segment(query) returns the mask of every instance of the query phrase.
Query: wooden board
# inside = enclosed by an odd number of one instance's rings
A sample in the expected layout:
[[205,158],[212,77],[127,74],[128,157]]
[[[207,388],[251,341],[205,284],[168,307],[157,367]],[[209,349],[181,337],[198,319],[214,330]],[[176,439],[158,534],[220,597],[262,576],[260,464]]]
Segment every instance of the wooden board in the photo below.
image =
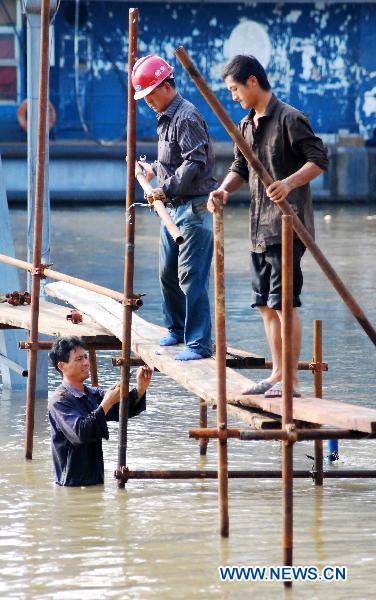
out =
[[[174,360],[175,354],[181,349],[181,345],[170,347],[159,347],[159,339],[166,332],[163,328],[147,322],[135,313],[132,319],[132,350],[150,366],[156,368],[198,396],[210,403],[216,403],[216,377],[215,362],[213,358],[186,362]],[[340,402],[313,398],[294,398],[293,413],[294,420],[338,427],[366,432],[376,432],[376,410]],[[58,282],[46,286],[47,293],[65,300],[101,324],[121,340],[122,332],[122,320],[123,308],[121,304],[111,299],[95,293],[86,291],[69,284]],[[282,402],[280,398],[266,398],[261,395],[242,395],[241,390],[253,382],[233,369],[226,368],[227,396],[228,403],[241,407],[254,407],[272,415],[282,416]]]
[[[68,308],[44,300],[40,300],[39,325],[39,332],[52,336],[69,336],[76,335],[85,339],[99,336],[99,338],[108,339],[108,336],[113,337],[110,332],[87,315],[83,315],[83,322],[78,324],[73,324],[65,318],[71,312]],[[0,322],[5,326],[14,327],[22,329],[29,330],[31,325],[31,305],[13,306],[7,303],[0,303]]]

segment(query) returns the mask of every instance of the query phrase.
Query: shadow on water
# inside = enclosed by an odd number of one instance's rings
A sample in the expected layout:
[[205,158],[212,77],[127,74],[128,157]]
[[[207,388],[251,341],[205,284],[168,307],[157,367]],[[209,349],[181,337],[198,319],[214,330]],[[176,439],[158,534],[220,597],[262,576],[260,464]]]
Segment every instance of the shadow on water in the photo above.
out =
[[[217,497],[216,481],[130,481],[125,490],[118,490],[112,475],[117,457],[117,424],[110,424],[110,441],[104,444],[106,477],[105,485],[91,488],[64,489],[53,485],[45,399],[36,403],[34,460],[25,462],[23,455],[25,395],[1,393],[0,409],[0,545],[0,597],[47,599],[157,598],[170,599],[201,597],[231,599],[247,597],[299,599],[304,598],[372,598],[375,579],[376,531],[374,523],[375,483],[371,480],[328,480],[320,490],[309,480],[297,480],[294,485],[295,527],[295,563],[302,565],[347,565],[348,583],[301,582],[285,592],[280,582],[220,583],[218,565],[281,565],[281,484],[274,480],[229,480],[230,538],[222,541],[218,536]],[[309,361],[312,353],[312,319],[324,320],[324,356],[331,368],[324,378],[324,396],[371,406],[376,406],[375,353],[372,345],[308,254],[304,260],[304,287],[302,315],[304,330],[302,358]],[[216,468],[216,444],[210,441],[207,458],[199,456],[197,444],[188,438],[186,429],[198,423],[198,400],[162,375],[156,374],[149,392],[147,413],[130,422],[128,461],[132,468]],[[52,257],[55,269],[122,290],[124,214],[121,207],[54,209]],[[315,210],[318,243],[361,304],[371,321],[376,322],[375,290],[376,220],[373,207],[327,207]],[[259,315],[251,310],[247,250],[247,211],[244,207],[228,208],[225,215],[227,331],[229,344],[268,355]],[[158,218],[141,210],[137,214],[135,290],[147,294],[141,316],[161,324],[158,278]],[[282,460],[278,442],[243,443],[230,440],[229,456],[230,468],[278,469]],[[374,441],[341,442],[341,464],[326,468],[374,468]],[[11,211],[18,257],[25,257],[26,214],[17,208]],[[100,383],[107,386],[118,376],[110,365],[111,352],[99,353]],[[312,443],[296,444],[295,468],[311,468]],[[312,389],[311,373],[302,373],[302,385],[307,392]],[[59,377],[51,370],[50,388],[56,387]],[[209,424],[215,425],[215,411],[209,410]],[[266,374],[252,371],[253,378]]]

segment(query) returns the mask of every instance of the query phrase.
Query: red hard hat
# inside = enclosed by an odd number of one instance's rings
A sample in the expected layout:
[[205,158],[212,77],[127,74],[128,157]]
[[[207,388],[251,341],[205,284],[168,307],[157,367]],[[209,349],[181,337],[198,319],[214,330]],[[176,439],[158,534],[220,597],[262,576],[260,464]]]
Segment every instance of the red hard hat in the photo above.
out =
[[173,73],[173,68],[162,58],[156,55],[152,54],[138,60],[135,64],[132,71],[132,84],[135,90],[134,98],[137,100],[146,96]]

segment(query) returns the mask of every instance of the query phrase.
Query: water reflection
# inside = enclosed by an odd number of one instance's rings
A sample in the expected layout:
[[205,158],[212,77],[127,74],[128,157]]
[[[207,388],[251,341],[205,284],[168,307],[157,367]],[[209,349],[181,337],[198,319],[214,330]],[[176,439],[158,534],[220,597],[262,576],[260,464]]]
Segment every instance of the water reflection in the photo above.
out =
[[[131,598],[136,599],[245,598],[344,598],[371,598],[375,574],[376,538],[374,520],[375,484],[372,480],[328,480],[320,490],[309,480],[296,480],[294,487],[295,523],[295,564],[308,565],[336,564],[349,566],[349,580],[346,584],[300,583],[287,592],[276,583],[219,583],[218,565],[280,565],[281,507],[280,481],[229,480],[230,515],[230,539],[218,539],[217,490],[216,481],[130,481],[125,490],[118,490],[112,475],[117,456],[117,425],[110,425],[110,441],[104,444],[106,485],[66,490],[53,485],[45,400],[37,401],[34,458],[31,463],[23,459],[24,395],[2,393],[0,404],[0,547],[0,598],[73,599]],[[326,396],[376,406],[375,359],[373,347],[308,255],[304,263],[305,283],[303,302],[304,343],[302,357],[307,361],[311,356],[313,318],[324,319],[324,355],[331,368],[324,376]],[[198,400],[162,375],[156,375],[151,386],[147,413],[130,421],[129,463],[132,468],[216,468],[216,443],[210,440],[207,458],[200,457],[197,443],[188,438],[187,429],[199,423]],[[121,207],[75,209],[75,219],[70,210],[54,209],[53,268],[122,290],[123,214]],[[316,210],[317,237],[321,247],[359,300],[371,321],[376,323],[375,286],[376,221],[368,220],[368,207]],[[228,335],[230,345],[248,348],[259,355],[268,352],[259,315],[250,311],[247,251],[246,209],[237,207],[225,213]],[[161,323],[157,275],[157,218],[141,211],[137,212],[136,291],[147,292],[142,316]],[[230,468],[280,468],[280,445],[276,442],[230,442],[229,456]],[[374,468],[374,441],[341,442],[341,466],[348,468]],[[12,212],[18,255],[24,257],[25,213],[18,209]],[[116,376],[110,362],[111,352],[100,352],[99,360],[101,385],[110,384]],[[312,443],[300,443],[295,448],[295,468],[311,468]],[[302,373],[303,387],[312,389],[311,374]],[[215,425],[215,411],[208,409],[209,425]],[[57,385],[58,376],[51,371],[51,389]],[[323,220],[330,211],[332,220]]]

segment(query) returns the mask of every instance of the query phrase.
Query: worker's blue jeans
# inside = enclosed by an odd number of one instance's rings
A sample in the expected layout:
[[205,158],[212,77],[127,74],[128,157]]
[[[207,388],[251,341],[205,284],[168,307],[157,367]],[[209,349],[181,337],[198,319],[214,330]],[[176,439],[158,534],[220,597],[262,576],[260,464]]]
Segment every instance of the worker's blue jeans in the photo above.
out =
[[159,264],[160,280],[163,302],[163,312],[166,326],[171,334],[175,336],[180,342],[184,341],[186,346],[206,357],[212,355],[210,304],[208,292],[210,269],[213,251],[212,215],[206,209],[207,195],[194,198],[175,208],[167,206],[168,211],[173,221],[180,229],[184,237],[184,242],[178,247],[164,225],[161,226]]

